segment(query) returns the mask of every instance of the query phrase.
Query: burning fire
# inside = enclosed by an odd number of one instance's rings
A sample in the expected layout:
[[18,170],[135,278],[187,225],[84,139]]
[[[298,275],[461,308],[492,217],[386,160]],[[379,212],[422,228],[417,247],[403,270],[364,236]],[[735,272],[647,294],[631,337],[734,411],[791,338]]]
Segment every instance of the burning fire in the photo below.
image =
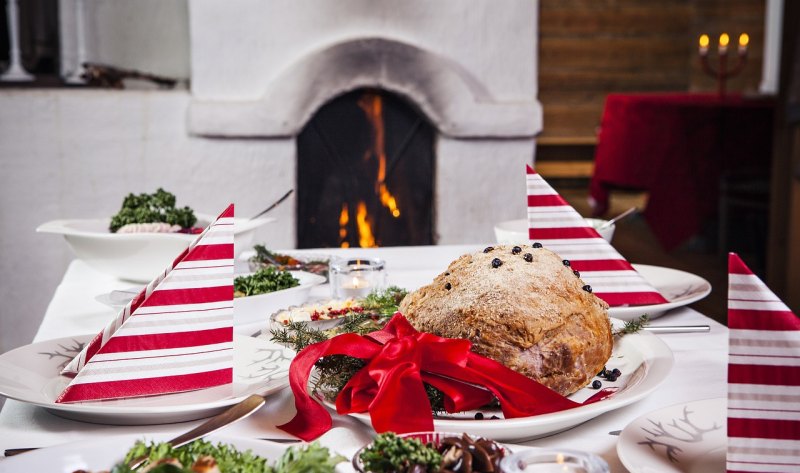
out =
[[364,111],[373,130],[373,142],[372,149],[367,152],[365,158],[369,158],[370,154],[374,154],[378,160],[378,171],[375,185],[376,191],[382,205],[387,208],[394,218],[399,218],[400,212],[395,198],[388,189],[385,182],[387,162],[385,148],[385,130],[383,118],[383,101],[380,95],[372,93],[365,93],[359,101],[359,105]]
[[[377,246],[372,230],[370,219],[367,210],[365,201],[360,201],[357,206],[356,215],[356,222],[358,233],[359,246],[363,248],[372,248]],[[339,218],[340,231],[339,229],[340,245],[343,248],[349,248],[350,244],[347,240],[347,225],[350,221],[350,217],[347,203],[343,203]]]
[[359,246],[363,248],[368,248],[377,247],[370,224],[365,202],[361,201],[358,204],[356,219],[359,235]]
[[342,204],[342,209],[340,213],[339,222],[340,228],[339,232],[340,242],[340,246],[343,248],[349,248],[349,243],[347,240],[347,225],[349,222],[349,215],[347,203],[346,202]]
[[[382,206],[386,208],[394,218],[400,218],[400,211],[396,199],[389,190],[386,184],[387,160],[385,149],[385,130],[383,118],[383,101],[380,95],[373,93],[366,93],[358,100],[358,105],[365,113],[373,131],[373,144],[364,154],[364,161],[368,161],[374,155],[378,161],[378,166],[375,187],[375,192]],[[368,213],[365,201],[361,201],[357,204],[356,215],[356,221],[358,233],[359,246],[364,248],[377,246],[372,227],[372,219]],[[350,221],[349,207],[344,202],[339,218],[341,247],[346,248],[350,246],[347,240],[347,226]]]

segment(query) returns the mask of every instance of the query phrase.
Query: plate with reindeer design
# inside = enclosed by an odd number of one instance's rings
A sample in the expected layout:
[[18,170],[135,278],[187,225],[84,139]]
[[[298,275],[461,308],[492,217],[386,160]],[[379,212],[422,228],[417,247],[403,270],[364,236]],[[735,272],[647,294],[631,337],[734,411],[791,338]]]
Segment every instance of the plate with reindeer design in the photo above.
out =
[[617,446],[617,453],[624,466],[632,473],[687,473],[724,472],[726,464],[726,401],[723,397],[682,403],[648,413],[631,422],[621,433]]
[[187,392],[101,401],[56,404],[55,400],[71,379],[59,374],[63,366],[79,353],[93,334],[42,341],[24,346],[0,355],[0,395],[42,407],[54,414],[66,418],[96,423],[120,425],[143,425],[182,422],[211,416],[255,393],[265,395],[273,393],[287,386],[289,367],[295,352],[263,338],[234,335],[233,347],[234,357],[233,382],[229,384]]

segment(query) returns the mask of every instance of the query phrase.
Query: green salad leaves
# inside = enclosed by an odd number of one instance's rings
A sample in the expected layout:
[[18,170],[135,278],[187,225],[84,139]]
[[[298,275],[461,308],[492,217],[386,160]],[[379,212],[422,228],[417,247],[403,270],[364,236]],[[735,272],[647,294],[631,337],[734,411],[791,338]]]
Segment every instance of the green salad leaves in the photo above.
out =
[[150,473],[192,473],[191,467],[197,459],[203,456],[213,457],[222,473],[333,473],[336,464],[347,460],[339,455],[331,455],[330,451],[316,442],[300,447],[290,447],[274,465],[269,465],[267,460],[254,454],[250,451],[241,452],[232,446],[220,443],[216,445],[204,440],[199,440],[175,449],[166,443],[145,443],[139,440],[127,453],[123,463],[114,467],[110,473],[134,473],[126,466],[129,461],[148,454],[150,464],[167,459],[176,459],[180,465],[166,463],[158,465],[149,470]]
[[278,270],[274,267],[265,267],[250,275],[237,277],[234,280],[234,297],[241,297],[251,296],[268,293],[297,286],[300,284],[299,280],[293,276],[290,272]]
[[112,217],[109,230],[115,232],[124,225],[138,223],[166,223],[172,225],[177,225],[183,228],[191,228],[196,223],[197,219],[192,209],[188,207],[176,208],[176,196],[160,188],[153,194],[144,193],[137,195],[132,193],[125,197],[120,211]]

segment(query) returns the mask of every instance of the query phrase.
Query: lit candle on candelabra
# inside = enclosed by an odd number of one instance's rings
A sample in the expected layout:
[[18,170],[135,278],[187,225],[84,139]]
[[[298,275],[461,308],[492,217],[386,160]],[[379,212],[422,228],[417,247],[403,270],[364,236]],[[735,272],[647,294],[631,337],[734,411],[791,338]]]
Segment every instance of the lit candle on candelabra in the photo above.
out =
[[719,38],[718,53],[721,55],[726,55],[728,51],[728,47],[730,40],[730,36],[726,33],[722,33]]
[[702,34],[699,39],[699,53],[701,56],[705,56],[709,53],[708,52],[710,41],[710,37],[706,34]]
[[745,55],[747,52],[749,41],[749,35],[745,33],[742,33],[739,37],[738,53],[741,55]]
[[717,67],[712,66],[709,59],[709,46],[710,40],[709,35],[703,34],[699,37],[698,46],[698,50],[703,71],[717,80],[717,89],[720,96],[724,96],[726,88],[726,81],[730,78],[740,73],[743,69],[745,65],[747,57],[747,49],[749,42],[749,35],[743,33],[739,36],[738,43],[738,58],[733,68],[730,68],[728,62],[728,49],[730,42],[730,37],[726,32],[719,35],[717,54]]

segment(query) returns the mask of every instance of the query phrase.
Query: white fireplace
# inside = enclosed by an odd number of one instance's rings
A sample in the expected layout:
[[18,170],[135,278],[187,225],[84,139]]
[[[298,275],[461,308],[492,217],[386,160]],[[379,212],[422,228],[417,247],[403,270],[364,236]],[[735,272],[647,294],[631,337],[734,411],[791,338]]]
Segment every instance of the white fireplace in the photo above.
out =
[[[197,137],[224,140],[269,140],[285,159],[273,160],[272,171],[254,181],[277,192],[286,187],[285,176],[296,176],[295,138],[318,109],[333,98],[352,90],[366,87],[387,90],[403,96],[421,110],[437,131],[435,150],[435,241],[442,244],[491,240],[493,222],[525,216],[524,164],[533,162],[535,135],[541,130],[541,107],[537,99],[537,2],[526,0],[436,0],[393,1],[389,0],[229,0],[192,0],[190,4],[191,98],[188,113],[188,132]],[[294,232],[295,221],[285,221],[284,232]]]

